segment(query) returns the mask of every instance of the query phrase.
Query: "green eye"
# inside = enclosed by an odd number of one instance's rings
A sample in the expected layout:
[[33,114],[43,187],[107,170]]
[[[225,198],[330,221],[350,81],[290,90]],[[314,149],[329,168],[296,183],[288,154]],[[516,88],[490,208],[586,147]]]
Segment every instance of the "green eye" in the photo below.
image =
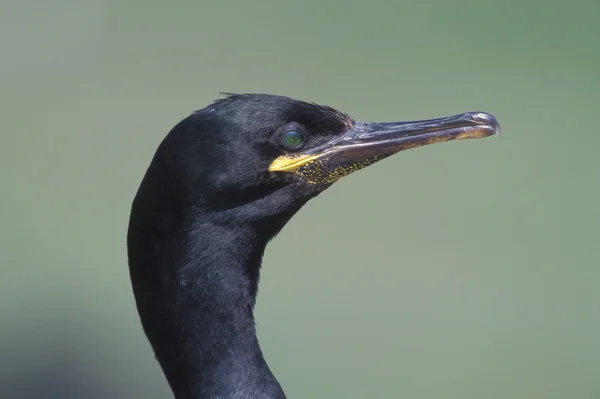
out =
[[296,130],[288,130],[282,134],[281,141],[282,145],[287,149],[293,149],[291,150],[299,149],[304,143],[305,139],[304,135],[300,132]]

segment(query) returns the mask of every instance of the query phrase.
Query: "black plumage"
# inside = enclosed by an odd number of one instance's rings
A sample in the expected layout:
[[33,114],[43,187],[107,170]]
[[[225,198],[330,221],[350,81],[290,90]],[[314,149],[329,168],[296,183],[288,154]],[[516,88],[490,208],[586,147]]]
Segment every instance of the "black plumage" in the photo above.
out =
[[133,202],[127,239],[130,274],[142,325],[176,398],[285,398],[284,393],[265,362],[256,338],[253,314],[262,256],[267,244],[302,206],[341,177],[401,150],[440,141],[488,136],[498,132],[498,124],[489,114],[471,113],[428,121],[393,123],[372,123],[356,122],[346,114],[332,108],[272,95],[244,94],[230,95],[194,113],[176,125],[159,146]]

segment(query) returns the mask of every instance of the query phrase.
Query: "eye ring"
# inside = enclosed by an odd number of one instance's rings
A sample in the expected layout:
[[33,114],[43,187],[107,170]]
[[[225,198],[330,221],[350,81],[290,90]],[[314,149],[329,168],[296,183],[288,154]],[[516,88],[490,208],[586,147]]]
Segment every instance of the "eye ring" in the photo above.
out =
[[292,128],[290,129],[286,129],[280,136],[279,140],[280,144],[285,150],[292,151],[297,151],[303,148],[306,142],[306,134],[299,129]]

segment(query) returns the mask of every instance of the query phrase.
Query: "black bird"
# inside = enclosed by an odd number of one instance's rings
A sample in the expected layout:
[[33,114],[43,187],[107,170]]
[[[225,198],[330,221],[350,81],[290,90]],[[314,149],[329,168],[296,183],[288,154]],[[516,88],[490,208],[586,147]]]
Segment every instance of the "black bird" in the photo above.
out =
[[303,205],[340,178],[402,150],[444,141],[484,137],[499,133],[499,125],[492,115],[477,112],[423,121],[384,123],[357,122],[348,115],[329,107],[278,96],[259,94],[228,95],[190,115],[173,128],[158,148],[133,201],[127,238],[130,275],[137,306],[143,327],[158,360],[177,399],[232,398],[286,398],[266,363],[256,338],[253,314],[262,256],[267,244]]

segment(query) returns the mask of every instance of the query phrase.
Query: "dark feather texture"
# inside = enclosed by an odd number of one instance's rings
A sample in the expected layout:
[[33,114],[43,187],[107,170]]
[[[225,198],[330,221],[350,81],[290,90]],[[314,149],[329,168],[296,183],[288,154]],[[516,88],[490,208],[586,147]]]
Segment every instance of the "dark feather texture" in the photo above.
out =
[[[486,137],[499,132],[499,125],[492,115],[478,112],[425,121],[378,123],[356,122],[346,114],[329,107],[273,95],[242,94],[229,95],[194,113],[175,126],[159,146],[138,190],[132,206],[127,242],[131,280],[143,327],[177,399],[255,398],[282,399],[285,395],[265,362],[256,338],[253,314],[262,257],[267,244],[302,206],[339,179],[402,150],[449,140]],[[281,141],[289,132],[302,139],[301,145],[293,148]]]
[[300,123],[315,136],[340,133],[354,122],[346,115],[331,108],[277,96],[244,94],[230,95],[191,115],[176,125],[160,145],[140,186],[132,207],[128,237],[129,265],[137,305],[146,334],[177,398],[285,398],[281,388],[269,370],[256,340],[253,313],[262,256],[267,243],[305,202],[322,191],[328,185],[310,185],[286,176],[274,177],[267,172],[269,162],[283,152],[273,142],[273,135],[288,123]]

